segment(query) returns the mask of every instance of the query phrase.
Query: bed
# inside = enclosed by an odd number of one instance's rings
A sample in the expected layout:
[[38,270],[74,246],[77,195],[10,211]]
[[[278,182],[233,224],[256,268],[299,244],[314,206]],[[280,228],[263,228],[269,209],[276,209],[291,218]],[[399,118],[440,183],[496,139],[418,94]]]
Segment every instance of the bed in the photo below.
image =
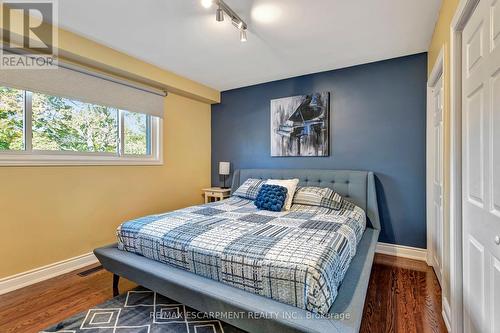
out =
[[[343,196],[348,207],[359,206],[366,214],[362,219],[352,218],[350,227],[344,229],[353,231],[348,236],[354,240],[342,246],[343,252],[336,249],[335,262],[331,263],[330,268],[321,268],[324,277],[319,284],[317,279],[310,279],[314,274],[299,275],[304,271],[295,269],[294,274],[301,276],[295,280],[282,274],[290,274],[290,267],[276,267],[276,261],[263,270],[258,283],[247,275],[256,274],[253,268],[245,276],[245,259],[236,249],[243,251],[250,249],[245,243],[264,242],[262,248],[279,253],[294,246],[292,240],[304,235],[290,234],[287,228],[279,228],[281,222],[289,223],[296,221],[286,217],[288,213],[256,215],[249,202],[239,198],[233,198],[221,203],[190,207],[183,210],[147,217],[126,223],[118,231],[120,243],[94,250],[96,256],[106,269],[118,276],[122,276],[198,310],[208,312],[230,312],[236,314],[247,313],[224,318],[228,323],[250,332],[355,332],[359,330],[374,251],[380,230],[380,226],[373,173],[362,171],[278,169],[245,169],[236,171],[233,178],[232,192],[248,178],[273,179],[299,178],[301,186],[330,187]],[[179,250],[188,245],[193,249],[192,239],[203,240],[203,233],[217,232],[217,228],[206,229],[207,224],[219,223],[225,228],[234,225],[236,235],[232,244],[224,244],[232,256],[225,257],[223,252],[206,252],[206,248],[193,253]],[[250,231],[250,235],[262,235],[261,231],[271,228],[287,229],[289,235],[267,245],[266,237],[250,237],[244,233]],[[303,225],[315,225],[312,229],[318,230],[318,218],[303,218],[316,215],[306,207],[295,207],[290,214],[298,215],[305,220],[298,220]],[[170,227],[177,223],[164,243],[155,241],[154,233],[159,229]],[[304,279],[304,284],[295,289],[300,292],[288,293],[286,287],[292,281],[296,284]],[[235,260],[241,274],[223,270],[227,266],[228,257],[232,265]],[[149,232],[141,234],[136,232],[138,224],[142,230],[151,225]],[[194,223],[184,225],[184,219],[192,220],[194,215]],[[238,217],[223,226],[224,222],[234,216]],[[342,265],[346,266],[345,271],[334,268]],[[219,264],[215,265],[214,254],[219,258]],[[218,241],[232,237],[229,233]],[[328,244],[336,244],[335,240],[328,239]],[[300,290],[312,291],[309,296]],[[197,242],[193,247],[204,248]],[[259,258],[260,262],[265,262],[266,258]]]

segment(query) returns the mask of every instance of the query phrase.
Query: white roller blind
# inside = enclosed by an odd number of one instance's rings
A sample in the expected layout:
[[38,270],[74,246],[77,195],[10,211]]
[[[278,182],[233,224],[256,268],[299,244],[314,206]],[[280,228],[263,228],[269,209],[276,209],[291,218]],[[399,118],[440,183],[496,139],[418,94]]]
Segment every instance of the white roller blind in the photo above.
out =
[[44,93],[57,96],[70,98],[85,102],[97,104],[121,109],[136,112],[148,114],[159,117],[163,117],[165,93],[159,90],[149,89],[143,89],[138,86],[128,85],[99,74],[94,75],[85,70],[71,69],[69,65],[62,65],[57,69],[8,69],[0,70],[0,85],[26,90]]

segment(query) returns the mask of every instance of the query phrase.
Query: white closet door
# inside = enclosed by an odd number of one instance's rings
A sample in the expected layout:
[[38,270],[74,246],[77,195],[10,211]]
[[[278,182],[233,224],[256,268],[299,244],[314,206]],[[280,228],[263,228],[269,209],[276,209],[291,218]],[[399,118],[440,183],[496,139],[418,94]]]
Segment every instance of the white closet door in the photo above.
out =
[[443,161],[444,157],[443,146],[443,80],[441,75],[432,90],[432,113],[430,116],[430,129],[431,133],[429,138],[430,142],[431,156],[431,168],[428,175],[430,183],[429,193],[430,197],[429,207],[430,219],[429,227],[432,231],[431,244],[430,244],[432,256],[431,263],[441,284],[443,272],[443,174]]
[[500,149],[500,0],[481,0],[463,32],[462,54],[463,64],[462,72],[463,92],[462,110],[463,138],[463,243],[464,275],[464,315],[466,332],[500,332]]

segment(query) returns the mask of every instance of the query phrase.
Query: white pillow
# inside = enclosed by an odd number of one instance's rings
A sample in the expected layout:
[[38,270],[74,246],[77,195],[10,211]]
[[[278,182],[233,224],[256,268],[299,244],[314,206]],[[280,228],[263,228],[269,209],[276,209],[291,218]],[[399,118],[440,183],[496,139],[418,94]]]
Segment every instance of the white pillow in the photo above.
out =
[[272,185],[278,185],[287,188],[287,195],[285,203],[283,207],[285,211],[290,210],[292,203],[295,191],[299,182],[299,179],[289,179],[285,180],[275,179],[268,179],[265,184]]

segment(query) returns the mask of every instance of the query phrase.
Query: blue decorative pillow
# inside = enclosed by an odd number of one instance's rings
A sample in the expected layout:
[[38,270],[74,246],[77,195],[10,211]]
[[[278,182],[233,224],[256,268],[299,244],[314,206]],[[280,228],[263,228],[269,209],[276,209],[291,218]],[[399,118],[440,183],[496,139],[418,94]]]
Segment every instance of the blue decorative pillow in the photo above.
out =
[[287,188],[277,185],[262,185],[260,189],[254,202],[257,208],[259,209],[273,211],[281,211],[286,202]]

